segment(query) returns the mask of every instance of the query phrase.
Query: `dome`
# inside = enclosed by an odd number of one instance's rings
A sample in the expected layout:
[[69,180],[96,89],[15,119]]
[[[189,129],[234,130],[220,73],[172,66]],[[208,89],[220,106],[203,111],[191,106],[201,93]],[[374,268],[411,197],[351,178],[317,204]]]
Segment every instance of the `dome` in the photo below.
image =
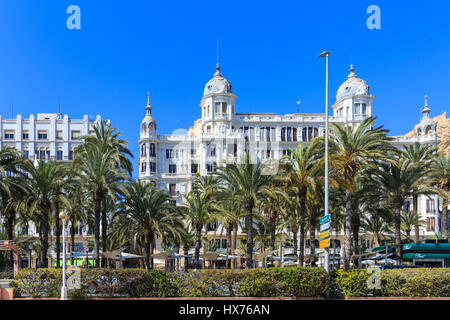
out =
[[356,77],[354,70],[355,70],[351,64],[350,73],[347,80],[343,83],[342,83],[337,92],[336,99],[337,101],[343,98],[352,96],[357,95],[369,95],[369,87],[365,81],[361,79]]
[[211,94],[218,93],[232,93],[232,87],[230,82],[225,78],[224,78],[220,72],[220,67],[218,63],[215,69],[216,69],[216,71],[213,78],[206,83],[204,91],[204,96]]

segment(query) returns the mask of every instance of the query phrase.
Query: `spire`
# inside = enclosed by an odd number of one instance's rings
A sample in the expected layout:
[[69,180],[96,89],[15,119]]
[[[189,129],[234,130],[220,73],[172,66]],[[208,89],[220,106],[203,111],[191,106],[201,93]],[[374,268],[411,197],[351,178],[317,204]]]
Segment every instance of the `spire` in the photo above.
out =
[[430,116],[429,114],[431,110],[428,106],[428,97],[429,96],[425,95],[425,102],[424,109],[422,111],[423,117],[422,115],[423,120],[425,118],[429,118]]
[[151,105],[150,104],[150,94],[148,91],[148,100],[147,105],[145,109],[146,111],[147,109],[147,113],[150,113],[152,109]]
[[220,74],[219,56],[219,40],[217,39],[217,60],[216,69],[215,67],[216,73],[215,71],[214,76],[222,76],[221,72]]

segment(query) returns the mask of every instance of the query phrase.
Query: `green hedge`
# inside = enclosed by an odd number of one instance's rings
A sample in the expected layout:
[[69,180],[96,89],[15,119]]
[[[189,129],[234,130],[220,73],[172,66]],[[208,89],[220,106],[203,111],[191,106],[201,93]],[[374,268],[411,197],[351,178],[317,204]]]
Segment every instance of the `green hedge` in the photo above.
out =
[[[248,270],[204,270],[186,273],[180,275],[168,274],[158,270],[126,269],[81,269],[80,289],[68,290],[69,297],[76,299],[84,299],[95,296],[100,297],[158,297],[177,296],[200,297],[236,296],[253,297],[276,296],[300,296],[315,297],[324,296],[328,285],[328,276],[322,268],[306,268],[291,267],[287,268],[252,269]],[[36,297],[59,297],[62,283],[62,274],[61,269],[27,269],[20,271],[18,278],[10,284],[16,289],[17,295]]]
[[[369,273],[367,269],[333,270],[329,275],[321,268],[286,267],[288,268],[276,268],[241,270],[202,270],[177,275],[156,270],[130,269],[81,269],[80,289],[68,291],[69,298],[84,299],[92,297],[168,297],[172,296],[203,297],[238,296],[249,297],[323,297],[328,289],[333,297],[395,296],[428,297],[438,296],[443,297],[450,297],[450,268],[424,268],[379,270],[379,288],[370,288],[367,281],[376,277],[375,273]],[[17,279],[9,284],[15,288],[15,296],[48,297],[59,297],[61,285],[61,269],[27,269],[20,271]]]
[[[68,296],[75,299],[82,299],[94,296],[101,297],[111,297],[115,296],[132,297],[155,297],[178,296],[178,290],[175,279],[176,275],[168,274],[158,270],[126,269],[81,269],[80,278],[80,287],[77,289],[68,289]],[[19,272],[17,279],[9,284],[16,289],[18,295],[25,295],[33,297],[59,297],[62,284],[62,269],[49,268],[51,269],[25,269]]]
[[309,268],[290,267],[286,268],[274,268],[260,269],[238,270],[202,270],[185,274],[178,278],[180,292],[181,296],[202,297],[233,296],[256,297],[277,297],[284,296],[307,297],[317,297],[324,296],[328,286],[328,277],[324,269],[318,268]]
[[379,284],[379,288],[369,288],[368,283],[369,277],[374,278],[375,274],[368,273],[367,269],[335,270],[331,272],[330,283],[330,291],[334,296],[341,297],[355,297],[378,296],[390,297],[394,296],[399,297],[450,297],[450,268],[419,268],[407,269],[394,269],[380,270]]

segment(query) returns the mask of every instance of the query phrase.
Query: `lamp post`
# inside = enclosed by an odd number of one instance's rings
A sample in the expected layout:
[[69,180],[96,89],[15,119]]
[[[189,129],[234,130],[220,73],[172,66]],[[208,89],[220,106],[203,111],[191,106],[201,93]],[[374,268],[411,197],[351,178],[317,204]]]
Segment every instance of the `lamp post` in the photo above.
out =
[[[328,59],[330,52],[326,51],[322,53],[317,57],[326,57],[326,99],[325,106],[326,110],[325,115],[325,135],[324,133],[325,139],[325,195],[324,212],[327,216],[329,212],[329,187],[328,152],[328,99],[329,101],[328,94]],[[325,269],[328,274],[329,270],[329,247],[325,247]]]
[[29,251],[29,268],[33,267],[32,266],[32,253],[33,245],[30,243],[28,247]]
[[63,257],[62,276],[62,280],[61,295],[60,300],[67,300],[67,296],[66,277],[66,250],[65,246],[66,228],[66,220],[67,216],[64,212],[60,212],[59,216],[62,221],[63,225],[63,253]]

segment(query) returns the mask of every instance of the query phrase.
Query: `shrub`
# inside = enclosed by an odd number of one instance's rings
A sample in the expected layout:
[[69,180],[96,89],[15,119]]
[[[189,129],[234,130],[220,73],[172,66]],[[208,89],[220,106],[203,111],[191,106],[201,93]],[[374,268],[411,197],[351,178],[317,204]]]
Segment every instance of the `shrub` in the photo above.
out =
[[314,297],[323,296],[327,289],[328,277],[325,271],[320,268],[306,268],[291,267],[287,268],[252,269],[248,270],[202,270],[184,274],[179,277],[180,295],[187,296],[205,297],[226,296],[266,297],[273,296],[279,296]]
[[17,287],[20,292],[30,296],[34,298],[39,297],[58,297],[60,294],[60,289],[62,285],[62,269],[24,269],[18,272],[17,279]]
[[385,270],[381,273],[382,293],[383,296],[392,296],[427,297],[450,297],[450,268],[416,268],[414,269],[399,269]]
[[367,281],[371,275],[366,269],[333,270],[331,274],[330,286],[331,292],[334,296],[354,297],[371,296],[379,296],[430,297],[435,296],[446,297],[450,297],[450,269],[446,268],[418,268],[410,269],[406,268],[404,269],[389,269],[380,271],[380,289],[372,289],[368,287]]

